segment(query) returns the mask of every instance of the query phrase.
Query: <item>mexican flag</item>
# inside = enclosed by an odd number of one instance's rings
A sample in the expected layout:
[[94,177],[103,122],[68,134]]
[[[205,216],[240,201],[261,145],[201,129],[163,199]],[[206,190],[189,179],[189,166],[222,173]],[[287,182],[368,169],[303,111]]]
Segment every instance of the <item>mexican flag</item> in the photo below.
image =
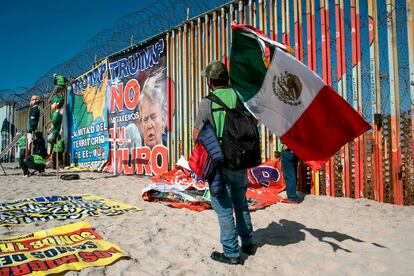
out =
[[344,145],[368,130],[370,126],[333,88],[329,86],[317,75],[306,66],[291,55],[288,47],[269,39],[257,29],[247,25],[232,24],[232,45],[230,59],[230,78],[241,99],[252,114],[263,124],[275,133],[298,157],[314,170],[320,169],[329,158],[333,155]]

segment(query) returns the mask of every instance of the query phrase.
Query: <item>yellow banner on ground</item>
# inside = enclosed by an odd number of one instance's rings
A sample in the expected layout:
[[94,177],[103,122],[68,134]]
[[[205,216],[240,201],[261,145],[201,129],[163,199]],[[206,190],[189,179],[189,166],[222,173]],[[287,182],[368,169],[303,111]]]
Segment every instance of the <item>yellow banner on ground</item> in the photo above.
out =
[[11,275],[44,275],[63,272],[69,270],[78,270],[88,267],[109,265],[119,258],[127,256],[119,247],[105,240],[94,230],[93,230],[88,222],[80,222],[72,224],[66,225],[21,236],[7,239],[0,239],[0,276]]
[[35,222],[44,222],[55,219],[59,220],[74,219],[78,219],[87,216],[119,215],[132,210],[142,210],[132,205],[116,202],[93,195],[79,195],[75,196],[53,196],[41,197],[19,200],[11,202],[0,203],[0,226],[9,226],[27,224]]

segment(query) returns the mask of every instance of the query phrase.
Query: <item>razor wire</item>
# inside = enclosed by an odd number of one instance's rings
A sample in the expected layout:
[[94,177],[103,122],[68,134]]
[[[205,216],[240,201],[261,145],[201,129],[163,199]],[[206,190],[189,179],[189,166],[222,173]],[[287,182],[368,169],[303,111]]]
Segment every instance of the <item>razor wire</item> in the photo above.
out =
[[90,69],[94,62],[124,49],[170,29],[180,24],[186,20],[228,3],[235,2],[227,0],[160,0],[153,4],[124,16],[118,19],[110,29],[105,29],[86,42],[83,50],[67,61],[61,64],[56,65],[51,68],[43,75],[38,78],[32,87],[20,87],[13,89],[0,89],[0,104],[11,102],[15,102],[19,107],[26,105],[32,95],[39,95],[43,98],[53,87],[53,74],[56,73],[64,76],[69,79],[76,77]]

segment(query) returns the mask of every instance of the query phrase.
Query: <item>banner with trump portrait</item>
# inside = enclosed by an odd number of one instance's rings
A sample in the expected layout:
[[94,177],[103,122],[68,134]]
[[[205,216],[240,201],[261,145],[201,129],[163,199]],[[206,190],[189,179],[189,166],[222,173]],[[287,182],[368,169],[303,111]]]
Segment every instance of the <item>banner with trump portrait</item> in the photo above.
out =
[[167,92],[166,57],[165,42],[163,38],[155,38],[139,46],[135,46],[113,56],[109,57],[108,68],[109,73],[107,99],[109,135],[113,139],[117,139],[116,151],[111,144],[110,159],[103,171],[113,172],[115,168],[118,173],[129,174],[157,175],[165,173],[168,169],[167,128],[168,105]]

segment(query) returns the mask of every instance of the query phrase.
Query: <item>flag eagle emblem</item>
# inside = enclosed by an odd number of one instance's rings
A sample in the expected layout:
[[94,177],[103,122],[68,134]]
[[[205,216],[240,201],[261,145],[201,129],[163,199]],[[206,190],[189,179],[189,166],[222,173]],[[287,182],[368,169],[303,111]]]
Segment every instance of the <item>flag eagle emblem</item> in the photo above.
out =
[[294,106],[301,104],[300,96],[302,92],[302,83],[299,77],[287,71],[283,72],[278,75],[275,75],[272,82],[274,94],[278,97],[278,99],[284,103]]

